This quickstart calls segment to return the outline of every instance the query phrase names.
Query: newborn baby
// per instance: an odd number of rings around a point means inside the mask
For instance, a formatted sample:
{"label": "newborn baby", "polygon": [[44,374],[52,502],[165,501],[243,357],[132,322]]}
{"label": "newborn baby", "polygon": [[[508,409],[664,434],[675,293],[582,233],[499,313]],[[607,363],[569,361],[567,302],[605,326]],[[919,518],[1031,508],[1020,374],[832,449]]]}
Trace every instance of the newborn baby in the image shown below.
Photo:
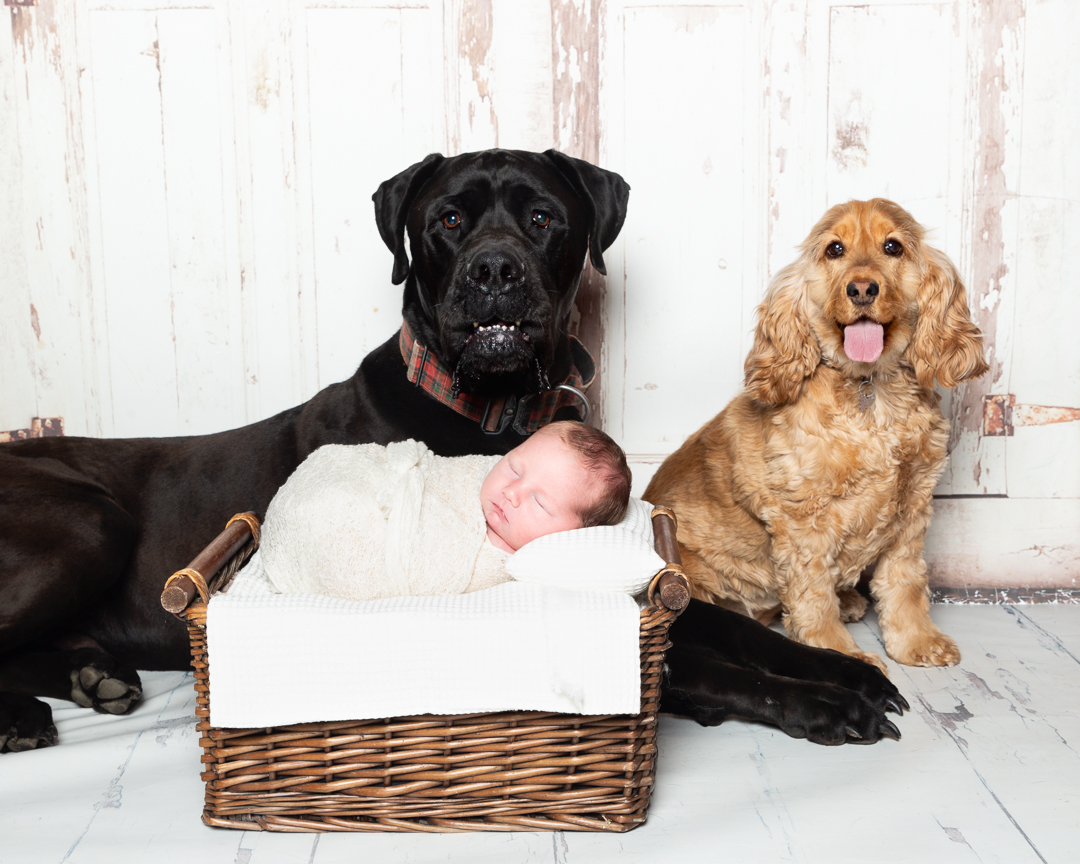
{"label": "newborn baby", "polygon": [[268,577],[279,592],[324,594],[358,601],[397,596],[466,593],[510,580],[503,567],[507,556],[532,540],[553,532],[620,522],[628,505],[631,477],[623,451],[606,433],[573,420],[547,425],[505,456],[437,457],[420,442],[410,441],[387,445],[327,445],[311,454],[276,494],[267,511],[261,542],[262,562]]}

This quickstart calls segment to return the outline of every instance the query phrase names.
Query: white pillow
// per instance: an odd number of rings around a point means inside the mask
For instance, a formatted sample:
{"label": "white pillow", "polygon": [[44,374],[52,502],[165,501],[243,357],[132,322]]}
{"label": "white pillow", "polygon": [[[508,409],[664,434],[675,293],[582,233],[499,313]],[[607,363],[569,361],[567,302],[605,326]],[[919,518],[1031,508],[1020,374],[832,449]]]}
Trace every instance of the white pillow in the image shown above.
{"label": "white pillow", "polygon": [[636,594],[647,587],[653,577],[666,565],[655,549],[651,520],[652,505],[631,496],[625,517],[618,525],[584,528],[545,535],[525,545],[507,559],[505,569],[515,580],[569,589],[611,591]]}

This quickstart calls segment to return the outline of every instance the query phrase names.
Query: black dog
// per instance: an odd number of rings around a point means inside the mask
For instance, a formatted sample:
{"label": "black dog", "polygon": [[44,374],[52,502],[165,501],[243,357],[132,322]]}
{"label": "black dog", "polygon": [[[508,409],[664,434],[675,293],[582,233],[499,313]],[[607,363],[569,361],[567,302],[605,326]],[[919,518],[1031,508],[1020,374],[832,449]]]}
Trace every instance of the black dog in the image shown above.
{"label": "black dog", "polygon": [[[273,494],[305,457],[322,444],[422,439],[438,454],[504,453],[549,420],[575,416],[581,389],[591,376],[591,360],[565,333],[585,256],[603,273],[602,253],[622,229],[629,189],[620,176],[555,152],[489,151],[449,158],[434,154],[381,185],[374,197],[378,230],[394,254],[393,281],[405,283],[402,331],[366,357],[354,377],[324,389],[307,403],[259,423],[216,435],[169,439],[40,439],[0,445],[0,747],[17,751],[56,741],[50,710],[35,695],[67,699],[110,713],[126,712],[142,695],[136,669],[185,669],[189,664],[186,631],[158,605],[164,577],[193,558],[234,512],[250,510],[262,516]],[[664,707],[712,724],[732,715],[764,720],[823,743],[898,734],[882,712],[903,700],[878,670],[849,658],[797,645],[745,618],[694,601],[679,622]]]}

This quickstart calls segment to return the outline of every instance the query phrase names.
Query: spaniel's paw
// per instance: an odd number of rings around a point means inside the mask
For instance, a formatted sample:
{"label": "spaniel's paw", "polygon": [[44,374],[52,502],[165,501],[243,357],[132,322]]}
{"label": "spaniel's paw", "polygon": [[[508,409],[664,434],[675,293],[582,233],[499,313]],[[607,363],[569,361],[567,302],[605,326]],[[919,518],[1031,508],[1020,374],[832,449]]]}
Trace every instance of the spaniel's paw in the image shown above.
{"label": "spaniel's paw", "polygon": [[141,698],[141,681],[136,671],[120,665],[114,658],[104,652],[91,649],[78,651],[75,666],[70,672],[71,686],[71,699],[82,707],[92,708],[100,713],[123,714],[132,708]]}
{"label": "spaniel's paw", "polygon": [[918,639],[902,640],[886,640],[887,653],[899,663],[915,666],[943,666],[956,665],[961,660],[961,654],[954,640],[939,632],[935,634],[928,634]]}
{"label": "spaniel's paw", "polygon": [[839,603],[840,620],[845,623],[857,622],[863,618],[868,607],[868,600],[854,588],[840,590],[837,592]]}

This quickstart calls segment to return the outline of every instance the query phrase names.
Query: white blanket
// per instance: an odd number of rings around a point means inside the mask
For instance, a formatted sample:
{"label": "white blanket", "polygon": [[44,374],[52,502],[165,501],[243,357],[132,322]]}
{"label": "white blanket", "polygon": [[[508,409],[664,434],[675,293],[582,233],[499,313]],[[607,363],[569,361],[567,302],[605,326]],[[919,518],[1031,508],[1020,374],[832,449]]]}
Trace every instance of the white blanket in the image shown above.
{"label": "white blanket", "polygon": [[[261,546],[265,569],[275,587],[283,593],[312,593],[359,601],[390,597],[463,593],[470,584],[487,531],[479,496],[481,482],[500,456],[437,457],[422,443],[410,440],[384,445],[327,445],[313,452],[278,491],[267,510]],[[493,566],[486,555],[483,562],[500,570],[501,559],[496,555]]]}
{"label": "white blanket", "polygon": [[605,591],[578,591],[514,582],[470,594],[354,602],[309,594],[274,594],[263,572],[259,551],[226,594],[215,596],[209,604],[207,622],[210,665],[211,721],[215,726],[247,728],[310,722],[433,714],[450,714],[513,710],[534,710],[589,714],[637,713],[640,709],[639,607],[629,595]]}

